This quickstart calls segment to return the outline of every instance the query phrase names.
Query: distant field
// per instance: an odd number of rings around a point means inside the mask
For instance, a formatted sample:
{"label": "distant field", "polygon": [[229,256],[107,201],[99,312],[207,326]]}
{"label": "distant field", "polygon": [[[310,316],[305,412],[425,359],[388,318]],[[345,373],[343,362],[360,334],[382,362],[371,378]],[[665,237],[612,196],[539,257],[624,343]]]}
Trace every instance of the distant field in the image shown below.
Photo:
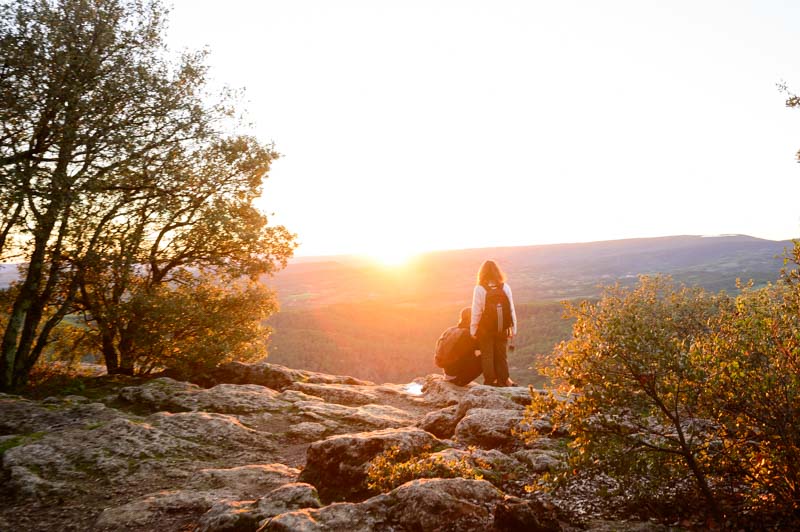
{"label": "distant field", "polygon": [[[442,371],[433,364],[433,351],[436,340],[445,328],[455,324],[460,307],[398,305],[368,302],[361,304],[338,304],[316,309],[291,310],[279,313],[269,320],[275,332],[271,338],[269,361],[295,367],[327,372],[347,374],[378,382],[406,382],[423,375]],[[543,355],[550,352],[556,343],[569,337],[572,325],[561,318],[563,306],[554,302],[517,305],[519,329],[515,352],[509,355],[509,364],[513,378],[522,384],[540,384],[544,381],[534,368]]]}
{"label": "distant field", "polygon": [[271,341],[270,361],[301,368],[347,374],[375,381],[407,381],[421,375],[441,371],[432,364],[433,345],[443,329],[455,323],[459,308],[469,305],[476,271],[484,259],[495,258],[508,273],[520,320],[517,350],[509,359],[513,377],[523,383],[539,384],[543,380],[533,367],[560,341],[571,336],[571,324],[563,320],[560,301],[597,298],[605,284],[633,285],[640,274],[668,273],[678,281],[712,290],[736,291],[736,279],[751,280],[758,286],[778,279],[784,249],[792,247],[790,241],[776,242],[744,236],[713,237],[681,236],[590,243],[437,252],[424,255],[404,269],[384,269],[352,257],[305,259],[292,264],[269,282],[279,294],[283,311],[269,320],[275,331]]}

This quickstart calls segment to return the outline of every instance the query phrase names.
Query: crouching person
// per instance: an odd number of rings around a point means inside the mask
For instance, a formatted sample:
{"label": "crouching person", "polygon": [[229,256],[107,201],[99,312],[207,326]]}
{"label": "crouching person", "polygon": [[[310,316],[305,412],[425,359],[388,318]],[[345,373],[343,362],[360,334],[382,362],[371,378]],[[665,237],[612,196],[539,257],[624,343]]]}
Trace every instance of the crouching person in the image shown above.
{"label": "crouching person", "polygon": [[471,307],[465,307],[460,312],[460,318],[457,326],[451,327],[444,331],[438,340],[436,345],[434,361],[437,366],[443,369],[448,381],[461,386],[465,386],[477,377],[482,374],[482,367],[480,353],[477,349],[477,341],[470,335]]}

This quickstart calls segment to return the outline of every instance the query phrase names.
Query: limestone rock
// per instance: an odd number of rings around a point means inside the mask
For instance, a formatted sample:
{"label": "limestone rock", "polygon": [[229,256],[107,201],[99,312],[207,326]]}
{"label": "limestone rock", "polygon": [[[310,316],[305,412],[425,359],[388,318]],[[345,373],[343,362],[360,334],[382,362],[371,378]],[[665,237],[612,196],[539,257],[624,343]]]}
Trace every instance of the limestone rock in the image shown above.
{"label": "limestone rock", "polygon": [[414,426],[397,429],[388,429],[362,433],[333,436],[311,444],[308,449],[306,466],[300,476],[300,480],[314,485],[324,500],[351,500],[365,497],[369,493],[364,483],[370,461],[378,454],[394,446],[398,447],[402,453],[412,453],[435,445],[440,441],[434,436]]}
{"label": "limestone rock", "polygon": [[541,473],[555,470],[564,463],[565,458],[561,453],[552,450],[530,449],[525,449],[512,454],[512,456],[529,466],[533,472]]}
{"label": "limestone rock", "polygon": [[443,407],[458,404],[467,393],[476,385],[472,384],[465,387],[456,385],[445,380],[444,376],[440,374],[432,374],[426,376],[422,387],[423,399],[429,404],[433,406]]}
{"label": "limestone rock", "polygon": [[262,519],[275,516],[290,511],[303,508],[320,508],[322,505],[316,489],[312,485],[305,483],[297,482],[283,485],[269,492],[258,500],[255,505],[257,513]]}
{"label": "limestone rock", "polygon": [[467,393],[462,397],[458,404],[457,418],[461,418],[465,416],[468,411],[472,409],[489,409],[498,410],[502,409],[522,411],[531,401],[529,393],[526,388],[518,387],[496,387],[481,385],[477,385],[471,387]]}
{"label": "limestone rock", "polygon": [[80,396],[69,396],[70,399],[60,399],[52,401],[48,405],[9,394],[0,394],[0,434],[23,434],[48,432],[69,427],[83,427],[88,424],[111,420],[118,416],[118,412],[100,403],[87,403],[88,399],[78,401],[73,399]]}
{"label": "limestone rock", "polygon": [[248,364],[237,362],[232,362],[222,366],[213,372],[211,378],[214,383],[253,384],[264,386],[281,391],[289,387],[296,382],[328,384],[372,385],[373,383],[346,376],[340,376],[302,370],[292,369],[281,365],[268,363]]}
{"label": "limestone rock", "polygon": [[510,498],[497,505],[494,523],[496,530],[503,532],[514,532],[522,530],[533,532],[559,532],[567,528],[559,521],[557,511],[547,504],[533,500],[525,500]]}
{"label": "limestone rock", "polygon": [[245,426],[234,416],[208,412],[186,412],[176,413],[160,412],[148,417],[149,421],[156,427],[171,435],[200,444],[210,444],[216,447],[233,448],[239,447],[263,449],[273,449],[274,445],[268,434],[254,430]]}
{"label": "limestone rock", "polygon": [[85,478],[90,475],[101,474],[107,477],[129,474],[131,466],[136,466],[146,459],[157,459],[167,456],[181,456],[202,451],[198,444],[171,435],[147,423],[137,423],[123,417],[119,417],[96,427],[81,429],[74,428],[46,434],[35,441],[9,449],[3,456],[3,468],[21,467],[38,472],[45,479],[70,478]]}
{"label": "limestone rock", "polygon": [[292,383],[291,389],[322,398],[327,402],[348,405],[364,405],[378,402],[379,394],[375,392],[372,386],[365,386],[334,384],[302,383]]}
{"label": "limestone rock", "polygon": [[293,437],[303,441],[316,441],[322,439],[325,434],[330,431],[331,428],[322,423],[312,422],[303,422],[292,426],[287,433]]}
{"label": "limestone rock", "polygon": [[205,411],[230,414],[244,414],[256,412],[281,410],[290,404],[278,398],[278,392],[264,386],[221,384],[206,390],[192,384],[175,381],[167,377],[162,377],[151,381],[143,385],[123,388],[120,392],[120,398],[128,402],[142,404],[158,410],[166,410],[172,412],[195,411]]}
{"label": "limestone rock", "polygon": [[158,517],[160,513],[189,513],[200,514],[205,512],[213,506],[217,501],[235,498],[235,494],[230,490],[223,489],[206,491],[190,489],[186,490],[167,490],[149,495],[120,506],[107,508],[99,515],[95,525],[95,529],[121,530],[147,526],[151,529],[157,529]]}
{"label": "limestone rock", "polygon": [[142,385],[125,387],[120,390],[119,395],[119,399],[132,403],[141,404],[158,410],[165,409],[172,407],[172,411],[181,410],[191,410],[190,408],[178,406],[174,403],[174,398],[198,392],[202,389],[195,384],[179,381],[166,377],[156,379],[152,380]]}
{"label": "limestone rock", "polygon": [[521,410],[474,408],[469,410],[456,426],[455,437],[459,442],[469,445],[474,445],[484,448],[492,448],[505,445],[513,440],[512,430],[519,425],[523,415]]}
{"label": "limestone rock", "polygon": [[199,520],[198,532],[215,532],[255,530],[270,518],[280,514],[306,508],[315,509],[321,506],[316,490],[308,484],[300,483],[291,483],[274,489],[256,501],[229,501],[225,500],[215,503]]}
{"label": "limestone rock", "polygon": [[309,421],[323,423],[333,422],[337,425],[349,425],[373,428],[392,428],[405,426],[413,424],[415,419],[411,413],[388,405],[378,405],[372,404],[355,407],[323,402],[309,402],[301,401],[293,404],[297,411],[292,417],[298,422]]}
{"label": "limestone rock", "polygon": [[445,408],[429,412],[417,426],[431,433],[440,438],[449,438],[453,436],[458,419],[457,417],[458,405],[452,405]]}
{"label": "limestone rock", "polygon": [[205,489],[220,489],[225,488],[236,491],[238,499],[255,499],[276,488],[296,481],[300,470],[276,463],[274,464],[259,464],[220,469],[203,469],[197,472],[190,480],[189,485],[196,488]]}
{"label": "limestone rock", "polygon": [[260,530],[267,531],[312,531],[345,530],[352,532],[370,532],[376,530],[492,530],[495,508],[504,498],[502,493],[485,480],[450,479],[424,479],[411,481],[386,494],[379,495],[360,503],[337,503],[315,510],[303,510],[281,514],[268,521]]}
{"label": "limestone rock", "polygon": [[200,519],[195,532],[249,531],[258,529],[259,516],[254,510],[254,501],[235,501],[223,500],[215,503]]}

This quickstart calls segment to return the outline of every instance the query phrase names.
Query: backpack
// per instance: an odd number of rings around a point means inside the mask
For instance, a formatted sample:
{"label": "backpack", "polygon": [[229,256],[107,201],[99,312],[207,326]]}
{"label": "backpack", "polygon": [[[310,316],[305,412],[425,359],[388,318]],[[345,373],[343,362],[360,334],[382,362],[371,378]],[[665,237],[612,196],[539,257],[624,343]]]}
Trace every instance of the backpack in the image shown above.
{"label": "backpack", "polygon": [[451,365],[459,360],[472,345],[468,329],[452,326],[445,330],[438,339],[435,347],[434,358],[434,362],[437,367],[444,368]]}
{"label": "backpack", "polygon": [[513,326],[513,322],[509,300],[504,290],[504,284],[492,285],[485,287],[486,291],[485,306],[478,327],[478,334],[485,336],[499,336],[501,335],[510,336],[510,330]]}

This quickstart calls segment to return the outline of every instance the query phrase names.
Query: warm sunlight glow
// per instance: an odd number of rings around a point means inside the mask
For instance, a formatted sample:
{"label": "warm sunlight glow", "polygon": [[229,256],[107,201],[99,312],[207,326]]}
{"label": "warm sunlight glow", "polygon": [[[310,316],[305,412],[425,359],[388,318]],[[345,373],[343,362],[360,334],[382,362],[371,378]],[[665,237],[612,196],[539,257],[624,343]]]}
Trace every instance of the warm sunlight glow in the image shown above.
{"label": "warm sunlight glow", "polygon": [[391,267],[397,267],[404,266],[410,262],[417,254],[416,252],[399,247],[388,247],[385,249],[377,249],[369,251],[366,255],[374,261],[384,266]]}

